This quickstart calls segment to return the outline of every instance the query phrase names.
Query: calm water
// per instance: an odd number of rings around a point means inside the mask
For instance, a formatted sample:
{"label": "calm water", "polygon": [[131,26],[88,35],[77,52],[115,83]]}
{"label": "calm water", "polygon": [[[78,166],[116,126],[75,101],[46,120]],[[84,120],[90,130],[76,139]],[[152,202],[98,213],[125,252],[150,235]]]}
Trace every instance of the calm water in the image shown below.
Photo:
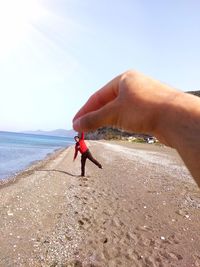
{"label": "calm water", "polygon": [[60,148],[67,147],[75,142],[71,138],[59,137],[38,135],[17,133],[3,132],[0,131],[0,179],[3,179],[18,172],[22,170],[35,161],[43,159],[48,153],[52,153],[55,150]]}

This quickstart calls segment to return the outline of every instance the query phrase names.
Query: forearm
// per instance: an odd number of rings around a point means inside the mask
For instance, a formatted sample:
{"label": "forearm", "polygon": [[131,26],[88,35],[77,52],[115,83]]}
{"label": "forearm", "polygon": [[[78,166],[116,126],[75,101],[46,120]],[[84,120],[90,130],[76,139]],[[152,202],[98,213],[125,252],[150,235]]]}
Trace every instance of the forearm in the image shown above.
{"label": "forearm", "polygon": [[84,140],[84,132],[81,132],[81,138],[79,139]]}
{"label": "forearm", "polygon": [[179,92],[174,95],[174,99],[162,105],[162,116],[160,116],[157,131],[158,135],[161,135],[165,143],[166,143],[177,150],[199,186],[200,186],[200,98],[184,93]]}

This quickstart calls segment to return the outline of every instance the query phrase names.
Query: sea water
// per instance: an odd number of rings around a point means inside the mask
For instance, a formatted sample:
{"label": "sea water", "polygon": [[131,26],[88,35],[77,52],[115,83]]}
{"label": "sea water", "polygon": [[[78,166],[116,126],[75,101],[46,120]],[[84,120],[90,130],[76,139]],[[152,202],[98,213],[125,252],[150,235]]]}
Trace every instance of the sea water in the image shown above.
{"label": "sea water", "polygon": [[39,160],[44,159],[47,154],[51,153],[55,150],[62,148],[67,147],[74,143],[73,138],[40,135],[19,133],[3,132],[0,131],[0,179],[4,179],[8,177],[13,175],[29,166],[32,162]]}

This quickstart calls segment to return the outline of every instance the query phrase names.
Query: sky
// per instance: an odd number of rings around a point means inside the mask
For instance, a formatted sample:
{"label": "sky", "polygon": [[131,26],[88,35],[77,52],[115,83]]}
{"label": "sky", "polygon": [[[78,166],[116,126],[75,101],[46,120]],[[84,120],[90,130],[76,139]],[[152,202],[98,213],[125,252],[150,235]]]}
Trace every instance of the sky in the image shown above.
{"label": "sky", "polygon": [[200,6],[200,0],[169,0],[165,1],[153,0],[118,0],[112,1],[100,0],[0,0],[0,131],[10,131],[67,129],[71,129],[73,116],[89,97],[93,93],[117,75],[129,69],[135,69],[183,91],[200,89],[200,18],[199,14]]}

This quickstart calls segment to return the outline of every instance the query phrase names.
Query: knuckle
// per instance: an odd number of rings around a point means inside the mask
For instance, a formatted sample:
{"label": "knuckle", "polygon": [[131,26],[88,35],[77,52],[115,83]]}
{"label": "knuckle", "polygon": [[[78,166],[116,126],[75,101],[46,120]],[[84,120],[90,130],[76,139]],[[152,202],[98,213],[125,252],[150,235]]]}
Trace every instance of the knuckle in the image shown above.
{"label": "knuckle", "polygon": [[121,81],[126,80],[131,78],[135,78],[136,77],[138,73],[134,70],[131,69],[126,71],[121,75]]}

